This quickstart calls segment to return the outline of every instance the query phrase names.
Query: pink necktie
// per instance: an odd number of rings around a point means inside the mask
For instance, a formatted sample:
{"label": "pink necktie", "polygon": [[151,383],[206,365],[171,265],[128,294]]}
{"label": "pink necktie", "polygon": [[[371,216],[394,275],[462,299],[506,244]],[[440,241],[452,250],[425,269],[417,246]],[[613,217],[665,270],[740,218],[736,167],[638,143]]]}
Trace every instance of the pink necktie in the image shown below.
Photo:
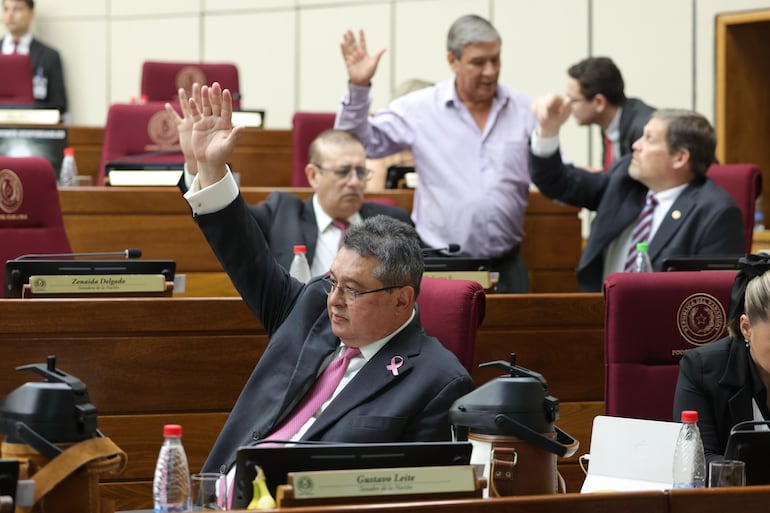
{"label": "pink necktie", "polygon": [[265,439],[280,440],[290,440],[297,432],[329,398],[337,388],[343,377],[351,359],[361,354],[358,348],[347,347],[342,355],[330,363],[318,378],[313,386],[284,422],[270,435]]}
{"label": "pink necktie", "polygon": [[604,167],[604,171],[608,171],[611,166],[613,161],[613,145],[611,140],[606,136],[603,136],[604,148],[604,161],[603,163]]}
{"label": "pink necktie", "polygon": [[339,241],[338,248],[342,246],[343,239],[350,224],[348,220],[333,219],[331,224],[339,229],[341,233]]}
{"label": "pink necktie", "polygon": [[631,243],[624,266],[624,270],[628,272],[632,271],[634,267],[637,253],[636,247],[637,243],[648,241],[650,237],[652,226],[654,210],[658,203],[654,195],[650,195],[647,199],[644,207],[637,221],[637,223],[632,233],[631,239]]}

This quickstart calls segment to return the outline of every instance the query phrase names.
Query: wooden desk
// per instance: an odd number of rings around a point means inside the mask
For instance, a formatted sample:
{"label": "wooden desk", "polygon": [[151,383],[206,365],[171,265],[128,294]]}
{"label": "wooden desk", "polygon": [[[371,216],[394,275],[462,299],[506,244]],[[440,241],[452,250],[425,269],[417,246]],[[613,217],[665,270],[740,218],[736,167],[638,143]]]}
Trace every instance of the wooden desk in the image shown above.
{"label": "wooden desk", "polygon": [[[221,296],[238,296],[189,213],[189,207],[175,187],[155,188],[84,187],[61,189],[60,196],[66,230],[74,252],[118,251],[131,246],[142,249],[144,259],[171,259],[177,261],[177,272],[187,275],[186,296],[195,297]],[[558,205],[535,192],[531,193],[529,207],[525,221],[526,239],[522,244],[522,253],[530,269],[531,291],[536,292],[573,292],[578,290],[574,269],[580,257],[582,243],[577,209]],[[399,206],[411,212],[413,191],[402,189],[377,192],[373,196],[391,199]],[[241,192],[249,203],[257,203],[264,200],[274,189],[270,187],[244,187]],[[307,199],[312,189],[280,188]]]}
{"label": "wooden desk", "polygon": [[[128,467],[122,476],[102,484],[106,494],[118,500],[117,510],[139,509],[151,507],[151,481],[165,423],[181,423],[185,428],[184,442],[192,469],[199,469],[256,362],[266,347],[267,335],[239,297],[125,299],[79,299],[0,300],[0,398],[27,381],[39,380],[33,374],[13,372],[15,366],[44,362],[48,354],[56,355],[59,368],[83,380],[99,413],[99,427],[128,453]],[[549,391],[560,400],[561,418],[556,424],[581,442],[580,455],[589,449],[592,417],[603,412],[602,298],[600,294],[533,294],[529,295],[492,295],[487,298],[487,317],[479,332],[476,361],[507,360],[510,351],[518,352],[521,365],[541,372],[549,382]],[[559,463],[569,491],[579,491],[583,477],[574,457]],[[477,370],[472,374],[477,385],[499,375],[500,371]]]}
{"label": "wooden desk", "polygon": [[[290,130],[267,130],[256,128],[246,128],[241,135],[230,161],[234,171],[239,172],[242,186],[285,187],[291,186],[291,147],[292,135]],[[80,175],[92,176],[93,184],[97,183],[103,143],[103,127],[69,126],[68,131],[68,144],[74,148]]]}

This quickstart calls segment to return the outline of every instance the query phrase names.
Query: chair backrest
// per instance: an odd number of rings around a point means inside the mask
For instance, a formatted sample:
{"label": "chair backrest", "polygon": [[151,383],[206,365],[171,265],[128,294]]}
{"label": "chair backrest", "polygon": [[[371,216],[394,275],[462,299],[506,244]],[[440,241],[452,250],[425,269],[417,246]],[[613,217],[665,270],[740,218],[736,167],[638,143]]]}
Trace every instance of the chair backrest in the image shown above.
{"label": "chair backrest", "polygon": [[751,252],[753,233],[755,221],[754,217],[756,204],[756,200],[760,195],[762,188],[762,172],[755,164],[713,164],[707,172],[707,176],[724,189],[733,197],[740,207],[743,215],[744,223],[745,246],[744,250],[747,254]]}
{"label": "chair backrest", "polygon": [[335,113],[323,112],[296,112],[293,117],[292,142],[292,187],[310,187],[304,170],[308,162],[308,155],[309,147],[312,142],[319,134],[325,130],[333,128],[335,119]]}
{"label": "chair backrest", "polygon": [[0,55],[0,77],[4,77],[0,81],[0,104],[35,105],[33,93],[33,77],[31,61],[28,55],[20,55]]}
{"label": "chair backrest", "polygon": [[149,102],[141,105],[127,104],[114,104],[110,106],[105,126],[102,152],[97,184],[102,186],[105,181],[105,167],[109,162],[130,161],[141,163],[184,163],[184,158],[179,147],[178,133],[174,122],[170,115],[165,111],[164,102]]}
{"label": "chair backrest", "polygon": [[235,64],[227,63],[164,62],[154,61],[145,61],[142,66],[141,83],[141,93],[149,101],[178,101],[178,88],[184,88],[189,94],[193,83],[205,84],[209,85],[214,82],[219,82],[222,87],[229,89],[233,96],[233,108],[236,110],[240,109],[240,92],[238,68]]}
{"label": "chair backrest", "polygon": [[672,421],[673,400],[679,368],[679,360],[686,350],[715,341],[725,336],[731,289],[736,271],[718,271],[708,272],[690,271],[686,272],[615,273],[608,276],[604,285],[605,307],[605,408],[607,415],[666,421]]}
{"label": "chair backrest", "polygon": [[0,157],[0,265],[3,271],[0,275],[0,283],[4,286],[5,262],[27,254],[71,253],[71,249],[64,226],[57,187],[55,171],[49,161],[41,157]]}
{"label": "chair backrest", "polygon": [[485,312],[485,293],[483,287],[475,281],[423,277],[419,294],[417,300],[421,322],[426,333],[440,340],[444,346],[454,353],[469,373],[473,371],[475,346],[478,328],[483,320]]}

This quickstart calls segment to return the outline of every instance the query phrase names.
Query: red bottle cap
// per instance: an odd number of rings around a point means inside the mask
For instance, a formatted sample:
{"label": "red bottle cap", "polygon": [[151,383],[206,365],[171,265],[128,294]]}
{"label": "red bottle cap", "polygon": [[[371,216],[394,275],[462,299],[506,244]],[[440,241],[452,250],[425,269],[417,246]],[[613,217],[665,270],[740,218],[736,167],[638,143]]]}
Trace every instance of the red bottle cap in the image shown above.
{"label": "red bottle cap", "polygon": [[74,156],[74,148],[70,147],[65,147],[63,151],[63,154],[66,156]]}
{"label": "red bottle cap", "polygon": [[685,410],[681,412],[681,420],[684,424],[684,422],[688,422],[693,423],[698,421],[698,412],[693,410]]}
{"label": "red bottle cap", "polygon": [[306,253],[306,246],[304,245],[295,245],[293,249],[294,253]]}
{"label": "red bottle cap", "polygon": [[177,424],[168,424],[164,425],[163,434],[164,437],[182,437],[182,426]]}

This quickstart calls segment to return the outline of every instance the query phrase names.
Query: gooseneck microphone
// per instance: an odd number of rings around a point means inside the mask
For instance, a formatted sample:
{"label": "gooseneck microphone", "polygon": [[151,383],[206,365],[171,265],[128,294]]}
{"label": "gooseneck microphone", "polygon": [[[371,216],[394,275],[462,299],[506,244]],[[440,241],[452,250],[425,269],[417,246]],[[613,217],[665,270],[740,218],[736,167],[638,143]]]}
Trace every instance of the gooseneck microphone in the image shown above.
{"label": "gooseneck microphone", "polygon": [[141,258],[143,252],[137,248],[129,248],[123,251],[115,252],[76,253],[43,254],[28,254],[17,257],[13,260],[40,259],[73,258],[77,257],[123,257],[127,259]]}

